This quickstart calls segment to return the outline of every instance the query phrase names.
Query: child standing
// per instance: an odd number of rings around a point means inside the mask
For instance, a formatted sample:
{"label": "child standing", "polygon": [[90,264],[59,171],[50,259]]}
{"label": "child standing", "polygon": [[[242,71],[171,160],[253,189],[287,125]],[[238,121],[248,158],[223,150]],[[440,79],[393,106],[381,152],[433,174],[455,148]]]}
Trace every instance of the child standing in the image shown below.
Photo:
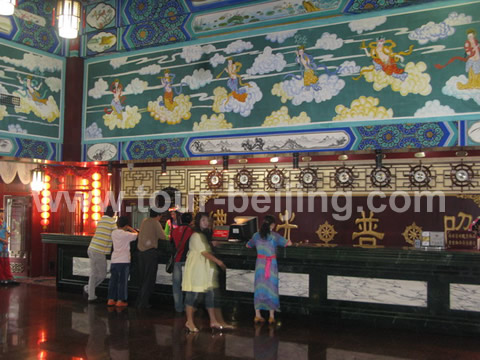
{"label": "child standing", "polygon": [[107,306],[114,306],[123,307],[128,306],[127,300],[128,294],[128,282],[130,263],[130,242],[134,241],[137,238],[138,232],[128,225],[128,218],[124,216],[119,218],[117,223],[118,229],[112,231],[111,237],[113,244],[113,252],[111,258],[111,269],[110,267],[111,277],[109,283]]}
{"label": "child standing", "polygon": [[278,234],[273,232],[275,225],[275,217],[267,214],[259,232],[255,233],[251,240],[245,245],[250,248],[256,247],[257,251],[257,257],[255,271],[255,281],[254,300],[255,314],[254,323],[260,323],[265,321],[261,314],[261,310],[269,310],[269,324],[275,324],[275,311],[278,311],[280,307],[278,285],[278,269],[276,257],[276,247],[280,246],[284,247],[292,244],[290,240],[287,240]]}

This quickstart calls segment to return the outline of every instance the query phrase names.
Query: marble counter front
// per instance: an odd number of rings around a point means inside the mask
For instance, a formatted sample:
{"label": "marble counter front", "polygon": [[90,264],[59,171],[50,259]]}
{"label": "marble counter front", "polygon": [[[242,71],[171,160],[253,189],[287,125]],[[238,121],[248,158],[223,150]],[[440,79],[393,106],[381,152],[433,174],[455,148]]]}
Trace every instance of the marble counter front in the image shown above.
{"label": "marble counter front", "polygon": [[[326,319],[366,322],[384,326],[428,329],[434,331],[480,333],[480,254],[476,252],[428,252],[412,250],[341,248],[291,247],[278,249],[277,255],[280,283],[279,290],[282,311],[318,315]],[[242,244],[222,243],[215,247],[215,254],[224,261],[228,268],[226,272],[220,272],[221,300],[226,307],[236,308],[243,307],[252,309],[256,253],[254,249],[248,249]],[[45,242],[57,244],[59,264],[57,278],[58,289],[79,291],[88,279],[89,264],[86,250],[91,236],[76,236],[56,234],[41,234]],[[155,296],[164,302],[172,302],[171,290],[172,276],[165,272],[165,264],[168,258],[166,241],[160,241],[159,246],[159,266]],[[133,249],[131,277],[128,290],[135,296],[136,290],[135,249]],[[100,286],[106,291],[107,281]]]}

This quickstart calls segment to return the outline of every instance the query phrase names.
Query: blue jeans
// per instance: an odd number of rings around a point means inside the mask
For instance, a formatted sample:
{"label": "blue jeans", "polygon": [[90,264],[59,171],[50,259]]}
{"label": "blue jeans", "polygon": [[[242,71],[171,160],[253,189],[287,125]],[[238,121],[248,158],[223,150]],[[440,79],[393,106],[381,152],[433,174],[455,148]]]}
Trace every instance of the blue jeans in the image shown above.
{"label": "blue jeans", "polygon": [[172,288],[174,301],[175,311],[179,312],[183,312],[184,308],[182,288],[182,266],[184,266],[185,262],[177,262],[174,264],[174,268],[172,276]]}
{"label": "blue jeans", "polygon": [[185,305],[188,306],[195,307],[196,304],[198,299],[199,295],[204,295],[205,307],[205,308],[209,309],[211,308],[215,308],[215,289],[211,289],[204,293],[190,292],[186,292],[185,299]]}
{"label": "blue jeans", "polygon": [[108,299],[111,299],[119,301],[126,301],[128,297],[128,282],[130,263],[112,263],[110,268],[111,276],[109,283],[108,294]]}

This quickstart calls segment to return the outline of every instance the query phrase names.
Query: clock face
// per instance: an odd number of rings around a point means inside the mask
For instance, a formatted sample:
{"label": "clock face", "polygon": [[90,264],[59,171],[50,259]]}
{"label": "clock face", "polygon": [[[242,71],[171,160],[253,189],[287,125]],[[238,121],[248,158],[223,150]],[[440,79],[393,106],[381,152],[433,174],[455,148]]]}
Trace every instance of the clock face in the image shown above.
{"label": "clock face", "polygon": [[340,183],[346,183],[350,180],[350,176],[348,172],[344,171],[338,173],[338,179]]}
{"label": "clock face", "polygon": [[280,183],[281,179],[279,175],[277,174],[275,174],[271,176],[271,180],[272,184],[276,184],[275,185]]}
{"label": "clock face", "polygon": [[383,171],[379,171],[375,173],[375,178],[379,183],[383,183],[387,178],[387,176],[385,172]]}
{"label": "clock face", "polygon": [[469,177],[469,176],[468,172],[464,169],[459,169],[461,170],[456,171],[455,175],[456,179],[460,182],[463,182],[468,181]]}
{"label": "clock face", "polygon": [[278,169],[275,165],[275,168],[269,171],[265,178],[265,184],[266,182],[268,188],[277,190],[283,187],[284,187],[285,176],[282,170]]}
{"label": "clock face", "polygon": [[207,175],[207,183],[209,188],[213,190],[216,190],[221,188],[223,184],[223,182],[222,173],[214,169]]}
{"label": "clock face", "polygon": [[241,174],[238,179],[239,183],[243,185],[244,185],[248,184],[249,180],[249,177],[245,174]]}
{"label": "clock face", "polygon": [[416,182],[420,183],[424,182],[427,178],[427,177],[426,173],[422,170],[419,170],[415,172],[414,175],[413,175]]}
{"label": "clock face", "polygon": [[314,178],[312,174],[310,173],[305,173],[303,177],[303,181],[307,184],[311,184],[313,182]]}
{"label": "clock face", "polygon": [[353,171],[353,167],[349,167],[343,166],[341,167],[336,169],[334,174],[333,179],[335,182],[336,187],[347,188],[349,187],[354,188],[355,176]]}
{"label": "clock face", "polygon": [[371,173],[370,175],[371,179],[373,185],[381,188],[382,187],[390,187],[390,184],[392,177],[389,169],[385,167],[381,167],[379,168],[374,168]]}

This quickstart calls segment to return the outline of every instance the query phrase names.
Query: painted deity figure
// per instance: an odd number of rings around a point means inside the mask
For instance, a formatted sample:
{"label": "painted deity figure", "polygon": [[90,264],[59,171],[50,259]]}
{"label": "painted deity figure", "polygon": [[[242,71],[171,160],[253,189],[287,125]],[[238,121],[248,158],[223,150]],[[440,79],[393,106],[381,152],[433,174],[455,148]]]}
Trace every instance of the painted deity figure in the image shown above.
{"label": "painted deity figure", "polygon": [[[404,69],[399,67],[399,61],[403,63],[404,59],[403,55],[410,55],[414,49],[412,44],[407,51],[403,51],[396,53],[394,50],[396,43],[392,40],[386,40],[380,37],[377,41],[371,42],[366,46],[364,41],[361,48],[365,51],[366,56],[371,57],[376,71],[383,71],[388,75],[401,80],[404,81],[408,76]],[[362,70],[361,75],[365,70]]]}
{"label": "painted deity figure", "polygon": [[311,86],[315,87],[318,80],[318,78],[315,74],[315,70],[319,67],[315,63],[312,56],[306,53],[305,52],[305,47],[302,45],[297,48],[296,54],[296,62],[301,66],[303,75],[304,85],[306,87]]}
{"label": "painted deity figure", "polygon": [[45,104],[47,103],[47,99],[43,98],[45,97],[39,93],[40,87],[41,89],[42,84],[41,82],[39,83],[29,75],[25,78],[23,79],[19,76],[17,74],[17,78],[22,86],[25,94],[27,96],[32,100],[38,103]]}
{"label": "painted deity figure", "polygon": [[164,105],[169,111],[173,111],[177,105],[177,104],[174,100],[173,83],[174,77],[175,79],[175,74],[171,73],[169,69],[165,69],[164,76],[160,77],[158,77],[161,81],[162,85],[164,89],[163,101]]}
{"label": "painted deity figure", "polygon": [[116,112],[116,113],[121,114],[124,108],[123,103],[125,99],[125,96],[122,96],[123,90],[123,86],[120,82],[119,79],[115,79],[113,83],[111,84],[110,89],[110,90],[113,94],[113,98],[111,102],[112,109]]}
{"label": "painted deity figure", "polygon": [[467,39],[464,45],[467,60],[466,63],[466,71],[468,74],[468,82],[465,84],[461,83],[457,83],[457,88],[461,90],[464,89],[480,89],[480,47],[478,39],[476,37],[476,31],[473,29],[468,29],[467,32]]}
{"label": "painted deity figure", "polygon": [[480,47],[478,39],[476,38],[477,32],[473,29],[467,29],[467,38],[464,44],[465,57],[459,56],[455,56],[449,59],[449,60],[445,65],[437,64],[433,65],[438,69],[442,69],[449,65],[457,60],[462,61],[467,63],[465,68],[468,75],[468,79],[467,83],[457,83],[457,89],[461,90],[472,89],[480,89]]}
{"label": "painted deity figure", "polygon": [[246,86],[250,87],[250,83],[243,83],[241,77],[238,73],[240,72],[242,65],[240,62],[235,62],[233,58],[229,57],[227,60],[227,66],[218,76],[217,74],[217,79],[226,71],[229,77],[227,85],[231,92],[228,96],[227,103],[231,97],[240,102],[245,102],[248,96]]}

